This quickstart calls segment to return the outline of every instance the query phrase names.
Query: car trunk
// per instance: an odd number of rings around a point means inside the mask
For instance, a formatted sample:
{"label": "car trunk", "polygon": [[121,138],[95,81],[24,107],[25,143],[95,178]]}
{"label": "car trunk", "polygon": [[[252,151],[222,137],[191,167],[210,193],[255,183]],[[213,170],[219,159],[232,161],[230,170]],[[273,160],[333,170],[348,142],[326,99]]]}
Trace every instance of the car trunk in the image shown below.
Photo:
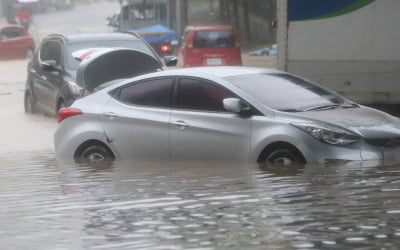
{"label": "car trunk", "polygon": [[82,60],[78,68],[76,79],[77,84],[83,87],[85,91],[92,92],[102,84],[114,81],[118,79],[130,78],[136,76],[157,71],[162,69],[162,64],[154,58],[142,52],[136,50],[121,48],[111,48],[107,49],[103,49],[99,50],[95,49],[92,51],[88,50],[76,58]]}

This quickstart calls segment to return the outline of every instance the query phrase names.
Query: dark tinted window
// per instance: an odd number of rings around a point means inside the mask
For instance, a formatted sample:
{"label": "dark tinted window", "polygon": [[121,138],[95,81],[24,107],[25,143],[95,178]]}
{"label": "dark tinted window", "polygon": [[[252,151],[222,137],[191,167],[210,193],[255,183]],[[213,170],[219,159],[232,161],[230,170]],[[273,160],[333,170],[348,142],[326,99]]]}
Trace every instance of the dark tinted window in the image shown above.
{"label": "dark tinted window", "polygon": [[302,111],[323,106],[343,104],[345,101],[342,97],[315,84],[298,77],[292,75],[281,73],[277,73],[273,74],[258,74],[237,76],[226,78],[232,83],[253,97],[266,106],[277,110],[288,111]]}
{"label": "dark tinted window", "polygon": [[178,107],[182,109],[198,110],[209,111],[221,111],[226,112],[223,106],[223,99],[235,96],[231,92],[224,88],[210,83],[195,79],[181,79],[178,94]]}
{"label": "dark tinted window", "polygon": [[44,43],[40,51],[40,59],[41,61],[52,60],[56,61],[59,66],[61,63],[61,44],[55,41],[49,41],[45,43]]}
{"label": "dark tinted window", "polygon": [[157,56],[153,52],[142,40],[113,40],[111,37],[110,40],[103,40],[95,41],[81,42],[69,43],[67,50],[67,68],[71,70],[77,70],[79,65],[79,61],[72,57],[72,54],[77,51],[90,48],[127,48],[141,51],[159,60]]}
{"label": "dark tinted window", "polygon": [[1,35],[3,38],[4,39],[9,39],[23,36],[24,34],[24,33],[23,29],[16,27],[8,27],[10,28],[5,28],[1,31]]}
{"label": "dark tinted window", "polygon": [[142,82],[125,87],[120,90],[119,100],[126,103],[135,105],[157,107],[169,107],[170,105],[171,88],[172,88],[173,79],[155,79],[148,81]]}
{"label": "dark tinted window", "polygon": [[193,43],[193,47],[196,48],[224,48],[233,47],[235,46],[235,42],[234,35],[232,31],[233,30],[200,30],[202,31],[197,31],[194,36]]}

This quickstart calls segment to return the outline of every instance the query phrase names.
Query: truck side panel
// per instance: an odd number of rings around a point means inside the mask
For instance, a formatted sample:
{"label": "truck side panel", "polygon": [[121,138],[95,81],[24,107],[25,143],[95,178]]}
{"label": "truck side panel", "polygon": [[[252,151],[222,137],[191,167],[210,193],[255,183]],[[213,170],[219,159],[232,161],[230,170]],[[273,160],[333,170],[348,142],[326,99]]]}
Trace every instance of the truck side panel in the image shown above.
{"label": "truck side panel", "polygon": [[[375,0],[288,0],[278,3],[278,42],[280,49],[278,53],[278,68],[309,78],[338,92],[357,102],[369,104],[375,103],[400,104],[400,28],[400,16],[398,12],[400,8],[400,1],[396,0],[379,1]],[[288,16],[286,20],[279,19],[279,16]]]}

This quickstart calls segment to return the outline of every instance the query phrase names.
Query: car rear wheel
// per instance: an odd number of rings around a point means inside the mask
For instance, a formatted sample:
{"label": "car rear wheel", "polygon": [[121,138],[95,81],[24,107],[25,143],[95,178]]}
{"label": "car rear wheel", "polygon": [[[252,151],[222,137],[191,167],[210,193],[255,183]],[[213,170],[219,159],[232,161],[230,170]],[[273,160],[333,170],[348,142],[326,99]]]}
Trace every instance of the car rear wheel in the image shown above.
{"label": "car rear wheel", "polygon": [[81,161],[88,162],[103,162],[108,161],[114,159],[114,157],[110,150],[105,146],[98,144],[94,145],[91,145],[87,146],[80,151],[77,156]]}
{"label": "car rear wheel", "polygon": [[25,95],[24,102],[24,108],[26,113],[36,113],[35,103],[31,94],[30,93],[26,93]]}
{"label": "car rear wheel", "polygon": [[275,149],[270,152],[266,155],[265,162],[263,163],[268,164],[282,165],[286,166],[300,164],[305,164],[305,161],[303,157],[297,152],[284,148],[278,148],[280,149]]}
{"label": "car rear wheel", "polygon": [[58,105],[57,103],[57,108],[56,113],[58,113],[60,109],[66,107],[66,106],[63,100],[59,100]]}
{"label": "car rear wheel", "polygon": [[32,59],[34,55],[34,52],[32,48],[28,48],[25,52],[25,56],[24,54],[25,59]]}

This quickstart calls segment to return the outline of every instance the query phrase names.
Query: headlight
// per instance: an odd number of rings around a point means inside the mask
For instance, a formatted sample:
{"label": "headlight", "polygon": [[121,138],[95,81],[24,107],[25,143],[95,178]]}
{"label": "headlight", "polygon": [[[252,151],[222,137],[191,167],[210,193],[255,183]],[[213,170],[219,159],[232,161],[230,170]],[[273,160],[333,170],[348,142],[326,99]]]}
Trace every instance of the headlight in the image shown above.
{"label": "headlight", "polygon": [[292,125],[302,130],[313,137],[322,142],[333,145],[346,145],[355,142],[361,138],[357,135],[343,129],[338,128],[320,124],[309,124],[299,123],[295,123],[290,125]]}
{"label": "headlight", "polygon": [[68,85],[71,91],[74,96],[81,96],[83,92],[83,88],[78,85],[74,82],[72,81],[68,81]]}

